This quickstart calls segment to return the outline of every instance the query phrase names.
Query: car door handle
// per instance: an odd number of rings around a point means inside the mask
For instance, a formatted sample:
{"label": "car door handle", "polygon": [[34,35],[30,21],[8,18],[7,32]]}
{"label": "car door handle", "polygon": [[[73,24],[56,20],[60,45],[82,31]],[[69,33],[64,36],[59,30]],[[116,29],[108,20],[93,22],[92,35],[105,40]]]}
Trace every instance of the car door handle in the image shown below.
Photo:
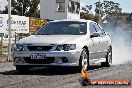
{"label": "car door handle", "polygon": [[99,43],[101,43],[100,41]]}

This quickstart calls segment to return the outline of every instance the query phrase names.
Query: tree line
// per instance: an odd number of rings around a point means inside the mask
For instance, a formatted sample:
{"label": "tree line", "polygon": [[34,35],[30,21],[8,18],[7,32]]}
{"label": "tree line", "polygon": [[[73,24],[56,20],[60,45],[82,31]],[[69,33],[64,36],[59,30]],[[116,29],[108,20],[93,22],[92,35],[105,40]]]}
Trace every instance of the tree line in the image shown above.
{"label": "tree line", "polygon": [[[39,18],[40,16],[40,9],[39,8],[40,0],[11,0],[11,13],[14,15],[25,16],[30,17],[34,17]],[[9,5],[5,6],[5,9],[1,11],[0,12],[0,13],[5,14],[9,13],[8,12],[8,6]]]}
{"label": "tree line", "polygon": [[122,8],[120,8],[120,4],[113,1],[105,1],[105,0],[102,2],[96,2],[94,3],[95,7],[96,7],[94,11],[95,11],[95,14],[91,13],[93,12],[91,11],[93,6],[91,5],[86,5],[86,6],[81,8],[82,12],[80,14],[80,18],[83,19],[92,20],[98,23],[99,23],[100,20],[100,23],[106,22],[107,19],[107,23],[114,26],[114,25],[122,23],[129,23],[131,22],[132,24],[132,19],[129,18],[132,18],[132,13],[126,13],[122,12]]}

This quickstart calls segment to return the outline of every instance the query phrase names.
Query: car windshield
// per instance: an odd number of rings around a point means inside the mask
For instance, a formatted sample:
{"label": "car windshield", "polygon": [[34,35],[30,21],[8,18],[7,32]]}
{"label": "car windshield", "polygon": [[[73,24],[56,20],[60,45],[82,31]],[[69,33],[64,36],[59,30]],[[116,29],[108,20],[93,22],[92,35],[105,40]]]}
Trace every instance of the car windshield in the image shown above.
{"label": "car windshield", "polygon": [[87,23],[85,22],[70,22],[72,21],[68,22],[63,22],[65,21],[61,22],[50,22],[44,26],[43,26],[37,30],[34,34],[37,35],[83,35],[87,33]]}

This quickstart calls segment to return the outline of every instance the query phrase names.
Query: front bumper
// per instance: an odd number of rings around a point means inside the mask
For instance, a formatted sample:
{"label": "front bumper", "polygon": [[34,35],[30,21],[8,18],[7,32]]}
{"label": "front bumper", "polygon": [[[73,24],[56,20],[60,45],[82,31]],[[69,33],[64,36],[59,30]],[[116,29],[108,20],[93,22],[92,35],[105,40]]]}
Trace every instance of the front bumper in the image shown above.
{"label": "front bumper", "polygon": [[[14,66],[20,65],[25,66],[45,66],[43,67],[50,66],[77,66],[79,65],[79,61],[81,52],[78,50],[73,50],[71,51],[46,51],[48,52],[44,51],[38,52],[39,51],[35,52],[36,51],[30,52],[13,52],[12,56],[14,61]],[[44,53],[46,56],[46,60],[40,60],[40,58],[38,63],[38,60],[34,60],[34,61],[30,58],[31,54],[32,54],[34,53],[38,53],[38,54],[42,53],[40,54]],[[65,62],[61,59],[66,59],[67,61]],[[52,61],[49,60],[52,59]],[[49,62],[46,62],[47,61]]]}

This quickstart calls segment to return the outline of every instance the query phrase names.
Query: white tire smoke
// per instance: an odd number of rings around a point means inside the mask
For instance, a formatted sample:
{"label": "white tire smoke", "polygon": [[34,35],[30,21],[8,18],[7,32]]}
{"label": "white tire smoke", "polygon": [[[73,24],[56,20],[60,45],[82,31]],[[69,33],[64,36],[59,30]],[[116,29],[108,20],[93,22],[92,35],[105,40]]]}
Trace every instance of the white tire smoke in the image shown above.
{"label": "white tire smoke", "polygon": [[[127,62],[131,60],[132,60],[132,57],[130,53],[132,52],[132,32],[127,29],[132,29],[127,25],[122,25],[120,26],[119,26],[115,28],[112,29],[113,30],[109,32],[112,36],[112,40],[113,54],[112,52],[113,56],[112,58],[113,58],[112,62],[114,65],[117,64],[122,64]],[[107,31],[112,30],[110,28],[106,30],[109,30]]]}

